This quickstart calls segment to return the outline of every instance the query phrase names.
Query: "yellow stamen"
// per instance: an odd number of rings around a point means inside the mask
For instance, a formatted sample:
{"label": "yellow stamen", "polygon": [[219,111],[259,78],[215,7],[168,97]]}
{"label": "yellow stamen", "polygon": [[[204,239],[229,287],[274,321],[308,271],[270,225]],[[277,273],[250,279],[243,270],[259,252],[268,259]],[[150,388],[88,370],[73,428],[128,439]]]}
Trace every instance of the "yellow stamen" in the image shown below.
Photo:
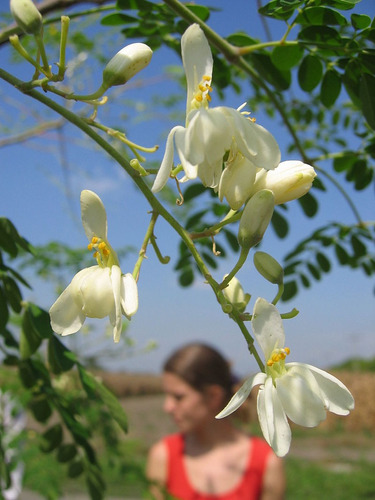
{"label": "yellow stamen", "polygon": [[98,246],[99,250],[105,250],[106,248],[106,244],[105,242],[101,242]]}
{"label": "yellow stamen", "polygon": [[204,75],[202,79],[204,80],[202,81],[211,81],[211,77],[207,75]]}
{"label": "yellow stamen", "polygon": [[93,248],[93,244],[91,243],[87,245],[88,250],[91,251]]}
{"label": "yellow stamen", "polygon": [[99,256],[99,252],[95,252],[93,255],[94,258],[97,258]]}
{"label": "yellow stamen", "polygon": [[198,94],[196,95],[195,96],[195,100],[199,101],[197,102],[202,102],[202,95]]}
{"label": "yellow stamen", "polygon": [[290,354],[290,348],[286,347],[282,349],[276,349],[272,352],[271,356],[267,362],[267,366],[271,367],[276,363],[281,362],[279,361],[285,360],[286,356]]}
{"label": "yellow stamen", "polygon": [[99,238],[95,236],[93,236],[91,242],[92,244],[96,244],[99,240]]}
{"label": "yellow stamen", "polygon": [[210,95],[208,93],[206,96],[207,101],[211,102],[212,99]]}

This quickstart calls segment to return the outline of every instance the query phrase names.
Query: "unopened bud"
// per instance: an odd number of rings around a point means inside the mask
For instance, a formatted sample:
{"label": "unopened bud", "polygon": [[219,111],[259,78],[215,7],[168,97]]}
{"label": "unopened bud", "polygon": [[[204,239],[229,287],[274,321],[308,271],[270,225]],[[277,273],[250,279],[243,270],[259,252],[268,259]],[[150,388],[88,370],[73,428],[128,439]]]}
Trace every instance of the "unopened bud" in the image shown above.
{"label": "unopened bud", "polygon": [[[227,287],[222,290],[226,299],[241,312],[244,311],[250,299],[250,295],[245,293],[241,284],[239,280],[234,276],[230,281]],[[225,279],[227,275],[223,277]]]}
{"label": "unopened bud", "polygon": [[241,247],[248,250],[261,241],[272,217],[274,206],[274,196],[272,191],[264,189],[258,192],[248,201],[241,216],[238,234],[238,241]]}
{"label": "unopened bud", "polygon": [[125,47],[116,54],[107,64],[103,71],[103,82],[102,86],[107,89],[110,87],[124,84],[149,64],[153,53],[150,47],[142,43],[134,43]]}
{"label": "unopened bud", "polygon": [[282,266],[270,255],[265,252],[259,251],[254,254],[254,264],[259,273],[267,280],[271,283],[281,285],[283,282],[284,272]]}
{"label": "unopened bud", "polygon": [[32,0],[10,0],[10,9],[13,17],[18,26],[26,33],[31,34],[38,35],[42,28],[42,17],[38,9],[34,4]]}

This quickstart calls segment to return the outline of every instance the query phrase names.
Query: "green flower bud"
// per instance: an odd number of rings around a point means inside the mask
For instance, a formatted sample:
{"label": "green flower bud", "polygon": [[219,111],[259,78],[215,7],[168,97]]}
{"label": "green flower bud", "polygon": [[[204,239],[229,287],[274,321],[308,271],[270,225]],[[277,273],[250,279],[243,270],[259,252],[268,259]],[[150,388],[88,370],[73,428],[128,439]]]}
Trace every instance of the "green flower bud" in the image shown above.
{"label": "green flower bud", "polygon": [[238,234],[238,242],[243,249],[249,249],[251,248],[261,241],[272,217],[274,206],[274,196],[272,191],[264,189],[258,192],[248,201],[241,216]]}
{"label": "green flower bud", "polygon": [[281,285],[283,282],[284,272],[282,266],[270,255],[265,252],[258,251],[254,255],[254,264],[259,273],[267,280],[271,283]]}
{"label": "green flower bud", "polygon": [[10,9],[14,19],[19,27],[26,33],[31,34],[38,35],[42,28],[42,17],[40,13],[37,8],[31,0],[10,0]]}
{"label": "green flower bud", "polygon": [[134,43],[125,47],[116,54],[108,63],[103,71],[103,82],[102,87],[107,89],[110,87],[124,84],[149,64],[153,53],[150,47],[142,43]]}
{"label": "green flower bud", "polygon": [[[234,276],[230,281],[227,287],[223,289],[224,295],[228,302],[237,308],[240,312],[244,311],[251,297],[250,295],[245,293],[241,284],[239,280]],[[224,278],[225,279],[227,275],[225,275]]]}

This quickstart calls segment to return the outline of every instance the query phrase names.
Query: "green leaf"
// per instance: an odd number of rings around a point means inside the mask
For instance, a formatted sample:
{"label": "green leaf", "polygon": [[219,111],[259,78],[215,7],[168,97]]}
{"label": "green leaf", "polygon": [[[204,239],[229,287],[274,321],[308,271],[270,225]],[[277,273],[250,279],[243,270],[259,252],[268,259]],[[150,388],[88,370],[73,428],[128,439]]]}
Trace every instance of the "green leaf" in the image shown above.
{"label": "green leaf", "polygon": [[200,19],[205,22],[209,19],[210,15],[210,9],[205,6],[201,5],[191,4],[185,4],[186,7],[192,12]]}
{"label": "green leaf", "polygon": [[52,414],[52,410],[48,401],[47,397],[45,395],[41,395],[33,398],[29,403],[29,407],[33,414],[35,419],[40,422],[46,422]]}
{"label": "green leaf", "polygon": [[341,14],[334,10],[327,7],[319,6],[313,6],[303,9],[302,12],[296,18],[295,22],[303,25],[314,26],[322,26],[333,25],[346,26],[348,23],[347,19]]}
{"label": "green leaf", "polygon": [[307,265],[307,267],[309,271],[314,278],[319,281],[321,278],[320,272],[319,271],[312,263],[308,262]]}
{"label": "green leaf", "polygon": [[342,46],[343,42],[339,33],[336,29],[328,26],[308,26],[300,31],[298,35],[298,39],[308,42],[317,46],[317,50],[326,56],[329,55],[336,56],[336,49]]}
{"label": "green leaf", "polygon": [[341,10],[349,10],[354,8],[356,4],[360,2],[362,0],[326,0],[325,3],[333,8],[335,8]]}
{"label": "green leaf", "polygon": [[184,193],[183,192],[184,201],[187,202],[196,197],[200,195],[208,189],[200,183],[196,183],[188,186]]}
{"label": "green leaf", "polygon": [[179,282],[182,287],[187,287],[191,285],[193,283],[194,279],[194,275],[193,270],[189,267],[182,272],[179,277]]}
{"label": "green leaf", "polygon": [[77,450],[76,445],[72,443],[67,443],[69,444],[63,444],[58,448],[56,457],[59,462],[64,463],[71,461],[77,454]]}
{"label": "green leaf", "polygon": [[306,216],[310,218],[315,216],[318,210],[319,205],[315,197],[309,192],[305,194],[305,195],[298,199],[298,201],[304,212]]}
{"label": "green leaf", "polygon": [[233,45],[237,46],[238,47],[242,47],[252,45],[258,43],[256,39],[252,38],[246,33],[242,32],[238,32],[230,35],[227,37],[227,41]]}
{"label": "green leaf", "polygon": [[316,255],[317,262],[322,271],[327,273],[330,271],[331,267],[330,261],[329,260],[323,253],[319,252]]}
{"label": "green leaf", "polygon": [[340,265],[347,265],[350,259],[350,257],[346,250],[340,245],[336,243],[335,246],[335,252]]}
{"label": "green leaf", "polygon": [[351,243],[355,257],[357,258],[362,257],[367,254],[367,249],[365,244],[355,235],[353,234],[351,237]]}
{"label": "green leaf", "polygon": [[303,56],[304,51],[302,47],[298,45],[277,45],[273,50],[271,54],[271,58],[272,62],[278,69],[283,70],[288,70],[297,65]]}
{"label": "green leaf", "polygon": [[270,55],[262,53],[254,53],[247,56],[250,61],[258,73],[278,90],[286,90],[290,87],[291,81],[291,75],[290,71],[281,70],[274,65],[271,59]]}
{"label": "green leaf", "polygon": [[1,286],[0,287],[0,331],[4,329],[8,321],[9,317],[9,312],[8,310],[6,298],[3,290]]}
{"label": "green leaf", "polygon": [[116,397],[98,380],[91,374],[85,370],[82,366],[78,366],[78,369],[82,385],[87,394],[91,398],[95,398],[99,397],[106,406],[112,417],[126,434],[128,426],[127,421],[127,417],[121,405]]}
{"label": "green leaf", "polygon": [[359,94],[362,106],[361,107],[365,118],[369,126],[375,131],[375,77],[366,73],[361,76],[360,83],[360,87]]}
{"label": "green leaf", "polygon": [[136,18],[123,13],[114,13],[106,16],[101,19],[101,24],[105,26],[121,26],[119,25],[137,23],[140,21]]}
{"label": "green leaf", "polygon": [[20,313],[22,309],[21,301],[22,303],[22,296],[19,288],[16,282],[12,278],[5,276],[3,279],[3,291],[5,295],[7,303],[10,305],[14,312]]}
{"label": "green leaf", "polygon": [[37,384],[38,380],[38,376],[34,368],[29,361],[25,360],[27,361],[20,361],[19,366],[19,374],[22,384],[27,388],[31,388]]}
{"label": "green leaf", "polygon": [[80,460],[76,460],[69,464],[68,471],[68,476],[71,478],[76,478],[80,476],[84,471],[84,466],[82,461]]}
{"label": "green leaf", "polygon": [[341,91],[341,78],[338,72],[333,69],[328,69],[324,75],[321,86],[320,93],[320,99],[322,103],[325,107],[330,108],[334,104],[338,97]]}
{"label": "green leaf", "polygon": [[342,80],[349,95],[353,103],[360,109],[362,105],[362,101],[360,95],[360,82],[362,74],[363,73],[361,64],[355,60],[351,60],[345,67],[345,72],[343,76]]}
{"label": "green leaf", "polygon": [[13,257],[16,257],[18,253],[18,246],[25,250],[31,253],[31,247],[27,241],[22,237],[19,234],[12,222],[8,219],[4,217],[0,217],[0,245],[4,250],[6,252]]}
{"label": "green leaf", "polygon": [[348,153],[344,153],[344,156],[337,158],[336,157],[333,161],[334,170],[337,172],[342,172],[351,168],[357,160],[358,156],[351,152],[346,152]]}
{"label": "green leaf", "polygon": [[25,310],[22,320],[22,326],[20,336],[20,356],[23,361],[31,357],[37,350],[42,342],[42,338],[39,334],[34,328],[32,323],[30,319],[30,315]]}
{"label": "green leaf", "polygon": [[282,295],[282,299],[283,301],[287,301],[294,297],[298,292],[298,287],[296,281],[289,281],[284,284],[284,291]]}
{"label": "green leaf", "polygon": [[63,432],[61,424],[56,424],[43,433],[41,437],[41,441],[40,448],[43,452],[48,453],[55,449],[61,444],[63,436]]}
{"label": "green leaf", "polygon": [[72,357],[73,353],[66,348],[59,339],[55,336],[51,336],[48,342],[48,361],[51,371],[55,374],[59,374],[69,370],[75,365],[75,361]]}
{"label": "green leaf", "polygon": [[271,222],[271,224],[276,233],[278,237],[282,239],[286,237],[289,231],[289,227],[288,222],[280,213],[279,211],[275,210],[272,217]]}
{"label": "green leaf", "polygon": [[26,307],[24,315],[28,316],[30,323],[35,331],[42,338],[47,339],[51,337],[53,333],[50,323],[50,317],[48,313],[43,309],[33,303],[29,302]]}
{"label": "green leaf", "polygon": [[371,24],[371,17],[364,14],[357,14],[353,13],[350,17],[352,25],[356,30],[362,30],[368,28]]}
{"label": "green leaf", "polygon": [[278,0],[273,0],[269,2],[269,3],[258,9],[258,12],[263,15],[274,18],[275,19],[286,20],[290,18],[294,12],[294,10],[305,2],[301,0],[290,0],[286,2],[281,2]]}
{"label": "green leaf", "polygon": [[309,280],[306,275],[302,274],[299,275],[299,276],[301,280],[302,285],[306,288],[310,288],[311,284]]}
{"label": "green leaf", "polygon": [[240,247],[239,246],[238,240],[236,235],[234,233],[227,229],[224,229],[223,232],[226,239],[229,245],[234,252],[238,252]]}
{"label": "green leaf", "polygon": [[311,92],[319,83],[322,77],[323,71],[323,66],[320,60],[317,56],[312,55],[308,55],[303,59],[298,71],[298,79],[301,89],[307,92]]}

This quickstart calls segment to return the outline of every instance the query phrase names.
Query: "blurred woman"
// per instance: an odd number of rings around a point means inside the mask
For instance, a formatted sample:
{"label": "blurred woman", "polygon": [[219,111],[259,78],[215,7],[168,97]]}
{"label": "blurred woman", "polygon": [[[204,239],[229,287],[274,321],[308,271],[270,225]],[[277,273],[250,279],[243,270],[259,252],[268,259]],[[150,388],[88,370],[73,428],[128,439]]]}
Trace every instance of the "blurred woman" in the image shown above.
{"label": "blurred woman", "polygon": [[166,395],[164,409],[173,419],[180,432],[165,437],[154,445],[149,452],[147,467],[147,475],[152,483],[151,493],[156,500],[175,498],[179,500],[279,500],[284,499],[285,487],[285,479],[282,461],[262,439],[250,436],[235,427],[230,417],[218,420],[214,416],[220,412],[231,398],[233,381],[228,363],[218,351],[204,344],[193,343],[179,349],[164,363],[163,386]]}

